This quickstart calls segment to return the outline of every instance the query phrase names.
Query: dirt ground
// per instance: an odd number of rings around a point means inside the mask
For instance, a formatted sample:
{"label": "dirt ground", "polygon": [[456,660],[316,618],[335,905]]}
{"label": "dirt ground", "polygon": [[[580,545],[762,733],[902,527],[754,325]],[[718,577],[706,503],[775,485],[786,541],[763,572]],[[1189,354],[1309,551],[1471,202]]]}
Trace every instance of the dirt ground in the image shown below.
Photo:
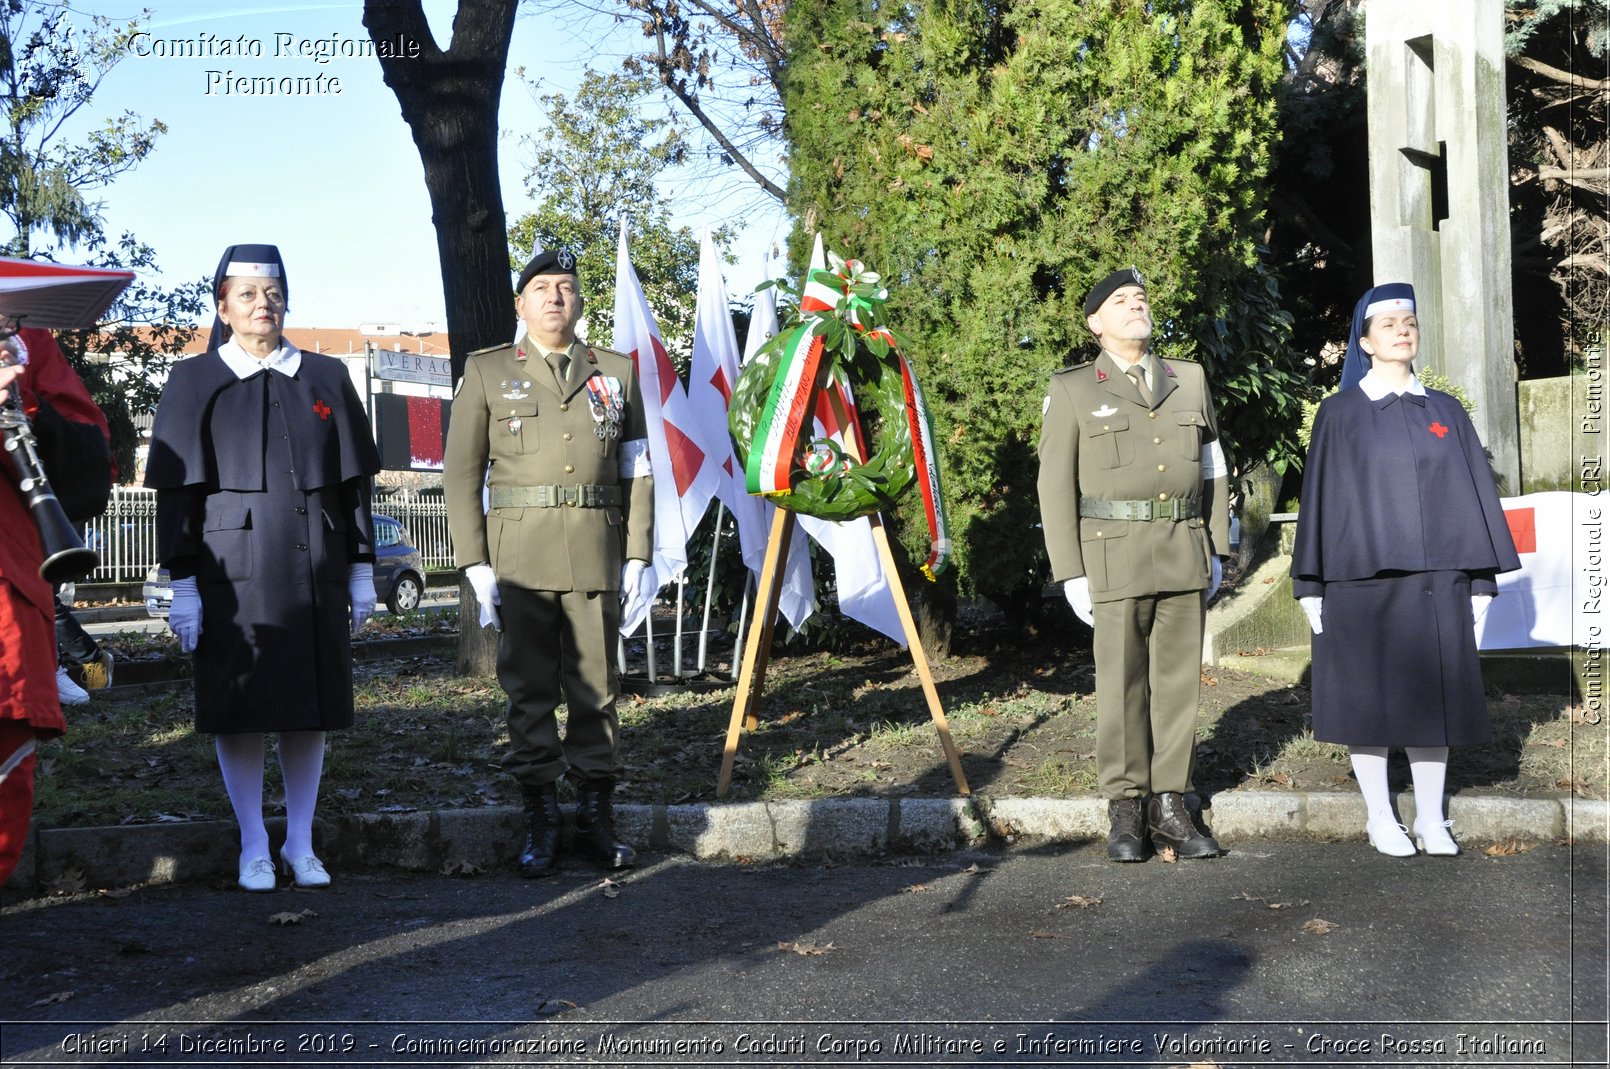
{"label": "dirt ground", "polygon": [[[777,644],[759,701],[757,730],[740,738],[730,798],[949,795],[956,789],[909,654],[885,640],[867,638],[848,648],[802,652]],[[1056,616],[1035,633],[1010,629],[997,617],[982,617],[958,629],[951,656],[932,664],[938,690],[972,792],[998,796],[1067,796],[1094,792],[1094,674],[1086,630]],[[514,804],[519,796],[498,763],[507,741],[503,697],[494,680],[456,677],[450,635],[433,652],[358,663],[358,727],[330,735],[321,811],[330,814]],[[70,734],[42,749],[37,816],[41,827],[215,819],[229,815],[209,738],[193,733],[190,694],[180,684],[133,694],[106,693],[70,711]],[[1312,741],[1308,730],[1309,690],[1228,665],[1202,673],[1196,784],[1205,793],[1237,789],[1349,790],[1352,782],[1344,748]],[[1605,798],[1606,726],[1568,695],[1489,691],[1494,742],[1454,752],[1448,786],[1455,792]],[[730,644],[712,650],[712,677],[650,696],[627,694],[620,706],[626,775],[618,796],[626,802],[674,803],[714,799],[733,698]],[[1407,767],[1397,753],[1391,766],[1395,784],[1408,785]],[[277,791],[272,760],[267,794],[272,805]]]}

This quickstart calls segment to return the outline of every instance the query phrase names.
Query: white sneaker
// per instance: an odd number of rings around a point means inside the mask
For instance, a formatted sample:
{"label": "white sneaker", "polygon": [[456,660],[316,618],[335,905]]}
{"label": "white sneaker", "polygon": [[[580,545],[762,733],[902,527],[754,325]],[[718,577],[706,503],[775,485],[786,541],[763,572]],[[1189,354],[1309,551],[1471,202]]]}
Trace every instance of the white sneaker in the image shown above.
{"label": "white sneaker", "polygon": [[1451,819],[1424,825],[1417,820],[1414,829],[1416,845],[1427,854],[1433,856],[1457,856],[1460,852],[1460,848],[1450,834]]}
{"label": "white sneaker", "polygon": [[88,692],[73,681],[65,667],[59,666],[56,676],[59,700],[63,706],[86,704],[90,699]]}
{"label": "white sneaker", "polygon": [[1417,851],[1414,843],[1410,841],[1405,827],[1388,816],[1370,820],[1367,825],[1367,838],[1377,851],[1385,855],[1395,857],[1413,857]]}

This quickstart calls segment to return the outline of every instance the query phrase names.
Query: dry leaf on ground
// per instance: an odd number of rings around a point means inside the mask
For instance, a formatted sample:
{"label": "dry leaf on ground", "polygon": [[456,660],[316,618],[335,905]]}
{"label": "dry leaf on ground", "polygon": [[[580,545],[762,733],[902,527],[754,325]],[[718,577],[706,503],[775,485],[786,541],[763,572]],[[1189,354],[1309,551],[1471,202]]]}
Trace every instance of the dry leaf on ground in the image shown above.
{"label": "dry leaf on ground", "polygon": [[613,899],[619,896],[621,885],[612,879],[606,878],[599,885],[605,897]]}
{"label": "dry leaf on ground", "polygon": [[976,862],[961,870],[960,871],[964,874],[979,874],[985,871]]}
{"label": "dry leaf on ground", "polygon": [[921,883],[911,884],[902,889],[906,893],[926,893],[929,889],[928,885]]}
{"label": "dry leaf on ground", "polygon": [[1100,897],[1076,895],[1069,895],[1056,907],[1060,909],[1073,908],[1085,909],[1099,906],[1103,901]]}
{"label": "dry leaf on ground", "polygon": [[836,949],[833,943],[823,944],[792,942],[777,942],[777,949],[781,951],[791,951],[801,956],[820,956],[831,952]]}
{"label": "dry leaf on ground", "polygon": [[72,868],[64,871],[60,874],[49,884],[48,889],[52,894],[63,894],[72,893],[84,890],[86,884],[84,873],[79,868]]}
{"label": "dry leaf on ground", "polygon": [[1483,853],[1491,857],[1501,857],[1512,856],[1523,853],[1535,848],[1537,844],[1513,837],[1484,847]]}
{"label": "dry leaf on ground", "polygon": [[74,997],[75,992],[71,991],[58,991],[44,997],[32,1003],[32,1007],[41,1007],[56,1004],[63,1003]]}
{"label": "dry leaf on ground", "polygon": [[1313,934],[1324,935],[1339,927],[1337,923],[1315,918],[1303,924],[1301,930]]}
{"label": "dry leaf on ground", "polygon": [[1177,863],[1177,851],[1172,847],[1166,845],[1157,850],[1157,855],[1162,862],[1168,864],[1172,864]]}
{"label": "dry leaf on ground", "polygon": [[283,926],[296,925],[301,923],[305,918],[318,916],[316,912],[308,908],[298,912],[280,912],[272,914],[268,919],[268,923]]}

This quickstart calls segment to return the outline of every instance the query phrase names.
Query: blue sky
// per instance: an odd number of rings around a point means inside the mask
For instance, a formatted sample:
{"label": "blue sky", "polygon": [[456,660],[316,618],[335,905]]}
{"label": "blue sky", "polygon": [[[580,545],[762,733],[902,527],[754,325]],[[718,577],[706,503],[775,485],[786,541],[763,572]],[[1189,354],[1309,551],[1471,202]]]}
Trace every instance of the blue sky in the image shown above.
{"label": "blue sky", "polygon": [[[360,322],[445,323],[434,233],[417,150],[375,59],[335,57],[324,63],[298,52],[304,40],[352,46],[367,43],[360,3],[228,5],[198,0],[148,0],[153,12],[144,41],[111,72],[79,119],[81,129],[125,108],[167,124],[168,132],[140,166],[97,193],[112,234],[127,229],[155,248],[165,283],[210,276],[224,247],[237,242],[269,242],[279,245],[286,260],[291,294],[289,326],[356,327]],[[580,26],[522,11],[516,25],[510,64],[542,79],[542,92],[571,92],[587,65],[613,71],[634,41],[598,22]],[[671,179],[666,185],[678,225],[716,225],[739,213],[750,222],[735,248],[741,262],[727,270],[728,292],[736,297],[768,277],[767,250],[786,239],[787,225],[779,212],[756,212],[756,197],[738,186],[712,198],[705,184]],[[502,191],[510,221],[532,206],[522,187],[526,156],[519,135],[539,132],[545,123],[531,89],[509,72],[500,109]],[[323,92],[302,96],[258,96],[226,91],[228,72],[239,78],[323,78]],[[453,0],[426,0],[433,33],[444,48],[450,41]],[[139,9],[105,2],[74,4],[77,9],[126,21]],[[242,42],[262,55],[218,55],[223,41]],[[211,49],[211,56],[171,54]]]}

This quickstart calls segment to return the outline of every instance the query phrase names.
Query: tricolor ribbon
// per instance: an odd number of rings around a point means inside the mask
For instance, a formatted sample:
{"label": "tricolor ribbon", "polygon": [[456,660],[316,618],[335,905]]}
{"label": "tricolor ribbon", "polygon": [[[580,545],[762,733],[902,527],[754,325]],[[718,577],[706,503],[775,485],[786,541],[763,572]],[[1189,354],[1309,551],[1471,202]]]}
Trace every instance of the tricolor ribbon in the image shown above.
{"label": "tricolor ribbon", "polygon": [[[866,271],[860,262],[832,256],[833,270],[823,269],[820,237],[800,300],[801,324],[788,336],[781,350],[781,363],[757,422],[746,466],[746,487],[749,493],[775,497],[790,494],[796,466],[815,478],[841,475],[840,453],[848,455],[857,463],[865,463],[867,451],[865,436],[853,406],[848,401],[846,370],[834,354],[824,353],[827,321],[836,316],[885,361],[890,353],[897,360],[903,388],[905,414],[931,542],[930,553],[920,570],[931,581],[945,570],[951,548],[931,418],[920,387],[892,332],[877,324],[879,306],[888,297],[876,274]],[[840,442],[812,443],[808,432],[812,418],[825,404],[844,418],[822,421],[826,427],[845,421]],[[830,459],[819,454],[817,444],[833,455]]]}

